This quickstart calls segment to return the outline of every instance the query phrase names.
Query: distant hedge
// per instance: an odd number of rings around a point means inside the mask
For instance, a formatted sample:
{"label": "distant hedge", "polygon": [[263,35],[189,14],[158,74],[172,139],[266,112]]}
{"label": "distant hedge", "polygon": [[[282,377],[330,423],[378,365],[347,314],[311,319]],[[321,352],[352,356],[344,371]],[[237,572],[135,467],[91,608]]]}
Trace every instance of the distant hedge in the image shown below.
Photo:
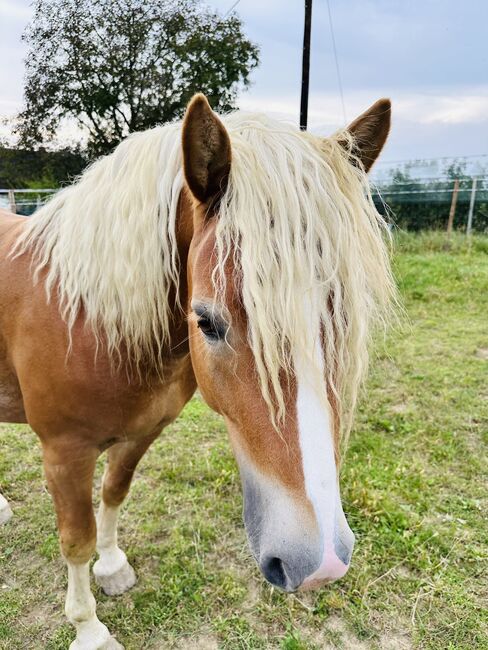
{"label": "distant hedge", "polygon": [[81,153],[67,148],[55,151],[48,151],[42,148],[35,151],[31,150],[0,147],[0,188],[36,188],[34,189],[57,187],[70,183],[77,175],[81,173],[88,163],[87,158]]}

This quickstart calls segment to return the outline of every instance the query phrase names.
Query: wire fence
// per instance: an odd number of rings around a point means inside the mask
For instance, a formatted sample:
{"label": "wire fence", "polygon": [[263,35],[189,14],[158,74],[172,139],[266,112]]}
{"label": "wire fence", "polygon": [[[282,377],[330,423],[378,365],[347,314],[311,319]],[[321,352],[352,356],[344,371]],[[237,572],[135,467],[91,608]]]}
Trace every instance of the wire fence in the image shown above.
{"label": "wire fence", "polygon": [[[488,232],[488,174],[473,176],[462,176],[458,178],[432,177],[425,177],[419,180],[406,179],[402,174],[392,177],[388,182],[381,180],[372,183],[373,197],[379,211],[389,219],[392,224],[406,230],[458,229],[468,231]],[[0,206],[22,215],[29,216],[45,203],[57,190],[53,189],[0,189]]]}
{"label": "wire fence", "polygon": [[0,208],[8,208],[11,212],[27,216],[33,214],[38,208],[42,206],[47,199],[58,190],[52,189],[0,189]]}
{"label": "wire fence", "polygon": [[406,180],[400,175],[388,183],[382,182],[373,185],[373,196],[379,211],[388,216],[392,223],[406,230],[443,229],[488,232],[488,175],[453,178],[424,178],[420,180]]}

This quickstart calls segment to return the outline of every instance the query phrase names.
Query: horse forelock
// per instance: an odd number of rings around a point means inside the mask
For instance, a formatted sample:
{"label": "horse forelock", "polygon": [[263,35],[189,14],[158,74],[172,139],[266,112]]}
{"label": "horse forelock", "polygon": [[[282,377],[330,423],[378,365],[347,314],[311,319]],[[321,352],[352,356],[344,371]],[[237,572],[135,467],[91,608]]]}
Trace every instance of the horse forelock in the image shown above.
{"label": "horse forelock", "polygon": [[[227,188],[220,202],[215,233],[217,260],[213,275],[216,293],[225,296],[226,264],[231,257],[240,281],[240,292],[248,323],[248,340],[253,352],[261,388],[277,429],[285,416],[286,406],[282,384],[283,373],[294,373],[294,359],[299,358],[307,365],[327,408],[334,412],[334,423],[346,441],[360,387],[367,368],[369,341],[374,324],[384,324],[396,294],[389,264],[388,231],[373,202],[367,177],[360,167],[351,164],[350,154],[353,144],[348,133],[341,132],[328,139],[323,139],[263,116],[232,115],[223,121],[229,132],[232,145],[232,164]],[[323,349],[323,363],[317,363],[317,344]],[[318,337],[310,336],[311,326]]]}

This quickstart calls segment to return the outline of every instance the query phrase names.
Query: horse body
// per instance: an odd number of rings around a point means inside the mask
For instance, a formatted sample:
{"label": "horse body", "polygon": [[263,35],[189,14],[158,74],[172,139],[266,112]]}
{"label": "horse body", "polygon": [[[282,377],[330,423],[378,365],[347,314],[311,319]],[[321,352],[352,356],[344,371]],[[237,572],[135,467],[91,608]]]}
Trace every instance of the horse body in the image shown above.
{"label": "horse body", "polygon": [[[224,416],[241,475],[244,494],[244,518],[252,551],[266,579],[286,591],[319,585],[342,576],[348,570],[354,539],[342,510],[338,480],[339,437],[345,409],[341,403],[341,382],[352,381],[352,404],[364,363],[368,309],[390,293],[390,276],[373,207],[365,197],[364,171],[354,171],[339,140],[328,149],[337,162],[324,166],[322,144],[315,139],[262,122],[238,122],[231,136],[201,95],[192,101],[182,127],[173,126],[131,139],[83,175],[97,202],[104,201],[111,216],[105,216],[90,195],[63,191],[31,221],[2,212],[0,222],[0,421],[29,423],[41,440],[46,478],[55,505],[62,552],[68,566],[67,615],[78,631],[71,650],[109,650],[121,647],[98,619],[89,583],[89,562],[96,548],[100,556],[92,570],[106,594],[120,594],[135,583],[135,575],[117,541],[117,517],[139,460],[163,428],[176,418],[198,385],[208,405]],[[355,159],[367,172],[385,141],[389,124],[389,103],[379,103],[350,126],[361,144]],[[96,522],[92,504],[92,484],[96,459],[107,448],[109,460],[103,481],[101,505]],[[309,187],[312,182],[324,183],[323,173],[338,196],[336,204]],[[297,183],[297,199],[289,185],[278,192],[279,170]],[[273,204],[273,194],[279,196],[260,237],[259,215]],[[0,524],[11,514],[0,494]],[[256,194],[248,185],[247,168],[255,183],[264,183]],[[258,153],[270,158],[258,175]],[[351,205],[368,212],[368,216],[354,215]],[[358,248],[347,258],[344,243]],[[363,233],[365,252],[361,252],[358,233]],[[284,141],[283,151],[266,154]],[[294,169],[293,147],[301,165]],[[315,213],[324,209],[330,222]],[[120,198],[111,188],[117,182]],[[82,201],[87,219],[79,212]],[[347,180],[355,186],[348,194]]]}
{"label": "horse body", "polygon": [[[135,576],[116,543],[117,510],[126,495],[136,466],[143,454],[165,426],[174,420],[195,391],[196,385],[188,349],[186,316],[182,310],[175,310],[167,347],[162,351],[163,365],[158,369],[142,367],[132,370],[123,356],[116,364],[86,324],[81,312],[70,332],[62,317],[56,296],[48,300],[42,279],[33,286],[31,270],[32,260],[28,253],[12,259],[9,255],[27,220],[4,213],[0,217],[0,390],[0,422],[28,422],[41,439],[45,472],[56,511],[62,551],[68,563],[73,589],[67,600],[67,614],[74,623],[79,616],[86,619],[81,648],[119,647],[94,615],[87,580],[87,564],[94,551],[96,526],[91,503],[92,478],[96,459],[102,451],[109,448],[109,466],[103,482],[102,504],[98,524],[98,547],[100,554],[97,578],[107,593],[118,594],[134,584]],[[11,509],[0,494],[0,523],[10,517]],[[186,260],[188,244],[184,236],[179,243],[180,259]],[[180,300],[184,304],[186,300],[186,284],[182,282]]]}

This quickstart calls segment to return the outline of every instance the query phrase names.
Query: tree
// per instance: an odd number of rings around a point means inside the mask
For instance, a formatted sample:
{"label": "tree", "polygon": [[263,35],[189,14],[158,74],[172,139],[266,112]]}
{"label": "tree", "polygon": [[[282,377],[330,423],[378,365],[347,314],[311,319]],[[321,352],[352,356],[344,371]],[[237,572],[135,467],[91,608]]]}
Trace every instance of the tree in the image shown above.
{"label": "tree", "polygon": [[37,150],[5,147],[0,144],[0,188],[55,188],[73,181],[76,176],[80,174],[87,164],[87,160],[80,151],[73,151],[67,148],[49,151],[40,146]]}
{"label": "tree", "polygon": [[447,178],[451,180],[462,179],[468,177],[466,170],[466,160],[454,159],[445,166],[444,173]]}
{"label": "tree", "polygon": [[226,111],[232,109],[239,89],[249,85],[249,73],[258,65],[259,48],[245,37],[242,22],[235,13],[225,18],[204,6],[198,0],[52,0],[34,0],[34,16],[23,37],[29,46],[26,62],[25,101],[16,129],[24,146],[48,142],[54,138],[62,121],[66,118],[74,120],[87,134],[90,155],[107,153],[130,132],[144,129],[181,117],[188,101],[195,92],[205,92],[215,110]]}

